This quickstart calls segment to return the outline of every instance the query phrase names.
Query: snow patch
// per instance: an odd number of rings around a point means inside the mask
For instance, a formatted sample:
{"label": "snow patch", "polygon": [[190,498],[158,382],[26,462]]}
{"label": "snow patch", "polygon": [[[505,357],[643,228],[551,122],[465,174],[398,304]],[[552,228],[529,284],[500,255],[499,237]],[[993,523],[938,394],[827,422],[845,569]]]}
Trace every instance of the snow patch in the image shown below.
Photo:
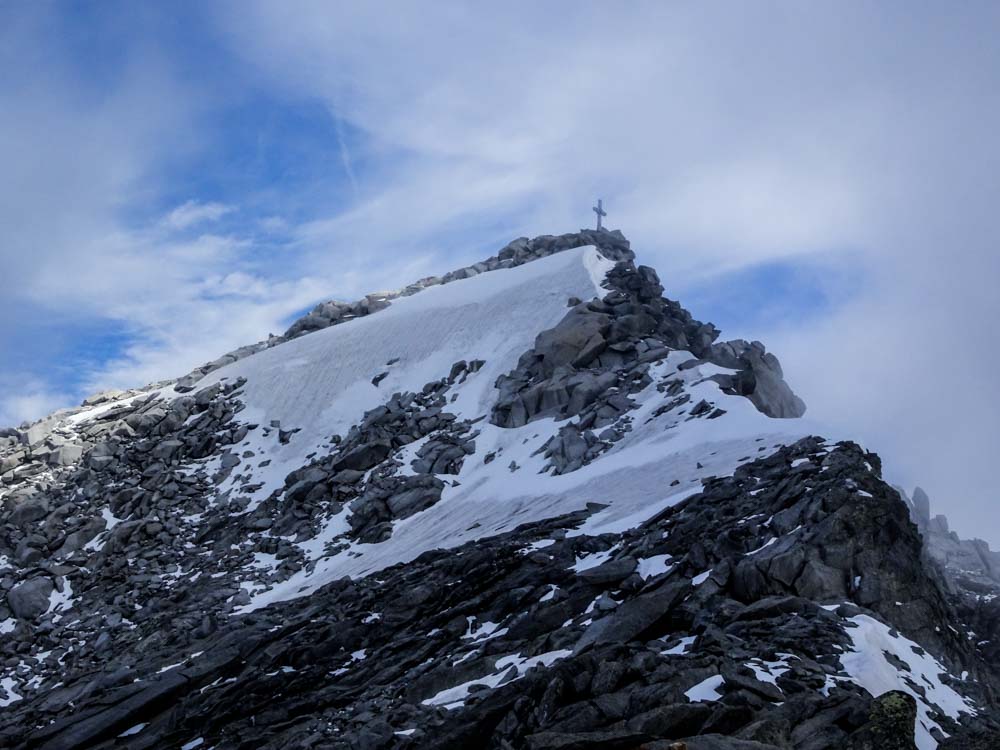
{"label": "snow patch", "polygon": [[639,558],[638,561],[637,573],[644,579],[649,578],[667,573],[674,567],[668,563],[673,558],[668,554],[662,554],[644,558]]}
{"label": "snow patch", "polygon": [[722,697],[720,689],[724,682],[722,675],[714,675],[693,686],[685,692],[685,696],[692,702],[709,701],[716,701]]}
{"label": "snow patch", "polygon": [[[899,690],[910,694],[917,701],[916,743],[919,750],[934,750],[938,745],[931,732],[936,730],[947,736],[929,714],[935,705],[948,717],[958,720],[961,714],[977,715],[972,701],[960,694],[941,679],[948,674],[945,667],[917,644],[901,635],[893,636],[888,626],[867,615],[858,615],[847,619],[852,624],[845,631],[852,640],[853,648],[839,657],[842,667],[849,678],[835,677],[831,679],[847,679],[859,685],[876,697],[890,691]],[[898,669],[887,658],[886,653],[907,664],[910,670]]]}
{"label": "snow patch", "polygon": [[[537,666],[549,666],[556,661],[572,654],[572,650],[557,650],[530,657],[523,657],[519,654],[503,657],[495,662],[493,673],[484,676],[441,691],[430,698],[423,701],[423,705],[440,705],[450,710],[462,706],[469,694],[471,686],[484,685],[491,690],[504,682],[511,682],[519,679],[531,668]],[[504,680],[509,676],[510,680]]]}

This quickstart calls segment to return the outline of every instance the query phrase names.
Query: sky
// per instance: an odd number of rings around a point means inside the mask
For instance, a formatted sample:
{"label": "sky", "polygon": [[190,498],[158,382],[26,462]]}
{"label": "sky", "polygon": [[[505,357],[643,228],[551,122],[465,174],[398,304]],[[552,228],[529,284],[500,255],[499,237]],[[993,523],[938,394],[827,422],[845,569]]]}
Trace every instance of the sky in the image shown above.
{"label": "sky", "polygon": [[644,264],[656,267],[669,295],[732,337],[765,341],[814,416],[882,455],[890,481],[923,486],[961,534],[1000,543],[994,456],[1000,445],[1000,397],[997,393],[1000,256],[1000,44],[1000,5],[987,2],[536,3],[232,2],[106,2],[0,3],[0,384],[0,424],[33,419],[105,388],[137,386],[180,375],[226,351],[279,332],[318,300],[354,298],[485,258],[514,237],[570,231],[592,224],[594,200],[603,197],[609,226],[623,229]]}

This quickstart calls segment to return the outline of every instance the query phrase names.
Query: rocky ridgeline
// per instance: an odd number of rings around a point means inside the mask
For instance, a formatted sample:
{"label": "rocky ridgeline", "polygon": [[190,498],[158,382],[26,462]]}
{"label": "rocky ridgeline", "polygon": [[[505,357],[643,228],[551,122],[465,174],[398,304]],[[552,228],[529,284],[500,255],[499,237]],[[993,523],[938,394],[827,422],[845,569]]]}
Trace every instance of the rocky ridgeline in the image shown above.
{"label": "rocky ridgeline", "polygon": [[478,263],[449,272],[442,276],[432,276],[421,279],[400,290],[373,293],[353,302],[331,300],[318,304],[310,313],[295,321],[281,337],[272,335],[265,341],[242,347],[201,366],[177,381],[178,390],[190,390],[208,373],[263,350],[314,331],[320,330],[371,314],[389,306],[394,298],[410,296],[430,287],[465,279],[487,272],[517,266],[570,249],[591,245],[598,247],[608,259],[618,260],[635,258],[627,241],[620,231],[600,231],[583,229],[578,232],[559,235],[544,235],[531,239],[524,237],[516,239],[503,248],[498,254]]}
{"label": "rocky ridgeline", "polygon": [[988,544],[980,539],[969,540],[961,539],[956,532],[950,530],[947,516],[939,514],[932,517],[930,500],[925,491],[918,486],[910,499],[903,490],[899,490],[911,509],[911,515],[925,541],[928,554],[945,568],[951,579],[973,590],[981,589],[984,596],[988,597],[991,591],[1000,585],[1000,552],[991,550]]}
{"label": "rocky ridgeline", "polygon": [[774,417],[799,417],[805,412],[805,405],[784,382],[779,362],[759,342],[731,341],[719,344],[713,343],[720,333],[713,325],[699,322],[677,303],[663,297],[663,289],[654,269],[644,266],[635,267],[631,260],[622,260],[608,273],[606,283],[611,292],[601,299],[584,302],[576,300],[567,316],[555,327],[538,335],[533,349],[522,356],[516,369],[498,382],[499,395],[490,420],[501,427],[518,427],[540,417],[582,416],[576,427],[581,430],[607,426],[629,409],[627,394],[649,385],[648,366],[675,350],[689,351],[695,356],[687,367],[708,363],[735,370],[733,374],[712,375],[725,392],[746,397],[764,414]]}
{"label": "rocky ridgeline", "polygon": [[[567,313],[495,385],[495,400],[483,415],[461,419],[453,405],[464,388],[483,378],[483,361],[459,361],[418,391],[389,394],[347,431],[304,453],[278,489],[262,497],[266,446],[296,446],[296,425],[248,422],[241,379],[198,389],[194,374],[176,388],[107,394],[54,418],[0,435],[0,747],[72,750],[87,748],[486,748],[667,750],[676,739],[692,750],[913,748],[915,721],[946,750],[997,747],[999,677],[995,556],[950,534],[915,495],[913,525],[897,493],[881,480],[879,459],[854,445],[807,438],[787,447],[760,437],[730,476],[703,477],[697,493],[630,530],[602,533],[600,497],[580,511],[415,559],[357,580],[340,579],[306,596],[240,615],[253,596],[312,569],[318,557],[391,540],[395,523],[433,507],[469,462],[521,468],[478,446],[483,431],[539,424],[532,448],[546,459],[542,472],[569,474],[597,461],[639,426],[674,432],[692,420],[726,419],[725,397],[742,396],[769,417],[799,416],[805,408],[784,382],[778,361],[757,342],[717,342],[718,332],[666,298],[654,270],[637,265],[620,233],[586,233],[517,240],[485,263],[403,290],[402,294],[592,243],[616,261],[601,299],[568,301]],[[904,676],[907,689],[874,698],[856,684],[859,663]],[[377,305],[325,318],[331,325],[375,311]],[[691,394],[709,381],[720,397]],[[370,380],[377,390],[396,360]]]}
{"label": "rocky ridgeline", "polygon": [[924,541],[925,553],[944,573],[944,584],[959,613],[959,617],[976,640],[978,650],[986,662],[1000,670],[1000,552],[991,550],[988,544],[980,539],[966,540],[950,529],[947,517],[940,514],[932,516],[930,499],[921,487],[916,487],[910,499],[903,490],[899,491],[910,507],[911,518],[917,526]]}
{"label": "rocky ridgeline", "polygon": [[[662,298],[663,289],[653,269],[643,266],[637,275],[630,245],[620,231],[582,230],[576,233],[517,238],[487,260],[438,276],[426,277],[398,291],[374,293],[354,302],[327,301],[316,306],[311,312],[293,323],[283,336],[270,336],[266,341],[240,348],[202,366],[177,381],[177,391],[190,391],[205,375],[238,360],[297,337],[366,316],[387,307],[393,299],[412,295],[429,287],[469,278],[478,274],[521,265],[566,250],[589,245],[596,246],[606,258],[623,263],[617,274],[618,294],[596,304],[578,302],[575,315],[564,321],[563,329],[553,332],[553,338],[584,336],[591,346],[581,349],[582,359],[575,361],[555,356],[559,364],[580,367],[603,352],[605,361],[616,353],[628,353],[627,337],[634,346],[641,338],[652,338],[657,349],[663,345],[688,350],[715,364],[739,371],[735,376],[718,376],[728,392],[749,396],[763,413],[776,417],[800,417],[805,411],[805,404],[785,385],[779,361],[759,343],[736,340],[713,345],[720,332],[713,326],[696,321],[678,303]],[[525,356],[538,357],[556,354],[541,341],[541,350]],[[627,279],[632,288],[621,287],[622,279]],[[615,319],[614,329],[610,325],[610,317]]]}

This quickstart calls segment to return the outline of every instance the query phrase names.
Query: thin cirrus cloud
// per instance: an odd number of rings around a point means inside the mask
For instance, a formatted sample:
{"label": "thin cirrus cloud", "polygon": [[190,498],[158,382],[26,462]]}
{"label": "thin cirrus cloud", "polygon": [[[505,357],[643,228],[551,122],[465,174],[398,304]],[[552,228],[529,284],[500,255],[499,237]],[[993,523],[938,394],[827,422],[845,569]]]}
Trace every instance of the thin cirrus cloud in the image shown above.
{"label": "thin cirrus cloud", "polygon": [[[27,329],[72,310],[99,326],[111,322],[125,330],[118,345],[82,368],[85,378],[66,384],[35,377],[38,395],[157,380],[265,335],[317,300],[395,286],[487,255],[512,236],[564,231],[589,223],[591,201],[600,195],[645,262],[658,268],[669,295],[689,301],[703,320],[721,316],[729,334],[762,339],[781,356],[788,378],[808,402],[812,415],[864,440],[905,484],[922,483],[964,532],[1000,540],[1000,529],[982,530],[996,496],[983,446],[1000,445],[998,403],[988,376],[1000,363],[989,322],[998,319],[995,197],[1000,179],[998,52],[988,33],[998,20],[995,5],[970,3],[948,11],[902,3],[769,3],[764,6],[564,3],[481,6],[338,4],[302,0],[177,6],[199,43],[182,47],[156,24],[124,13],[130,33],[121,76],[88,96],[71,96],[86,68],[53,65],[36,51],[58,43],[36,22],[23,21],[4,39],[23,84],[1,83],[0,153],[18,178],[2,188],[6,304],[20,306]],[[8,367],[5,393],[31,394],[31,378]],[[28,413],[38,400],[0,410],[0,416]]]}
{"label": "thin cirrus cloud", "polygon": [[195,200],[188,200],[168,213],[163,219],[163,226],[170,230],[184,230],[196,226],[214,222],[235,211],[235,207],[216,202],[201,203]]}

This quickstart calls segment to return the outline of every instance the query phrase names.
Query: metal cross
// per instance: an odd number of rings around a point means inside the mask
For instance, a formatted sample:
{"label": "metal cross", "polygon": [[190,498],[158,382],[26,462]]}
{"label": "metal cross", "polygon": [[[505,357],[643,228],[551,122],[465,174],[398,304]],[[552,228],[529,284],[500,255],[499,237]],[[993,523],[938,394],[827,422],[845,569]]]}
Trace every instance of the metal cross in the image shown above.
{"label": "metal cross", "polygon": [[602,230],[602,217],[605,217],[607,215],[603,208],[601,199],[599,199],[596,206],[592,209],[597,215],[597,230]]}

